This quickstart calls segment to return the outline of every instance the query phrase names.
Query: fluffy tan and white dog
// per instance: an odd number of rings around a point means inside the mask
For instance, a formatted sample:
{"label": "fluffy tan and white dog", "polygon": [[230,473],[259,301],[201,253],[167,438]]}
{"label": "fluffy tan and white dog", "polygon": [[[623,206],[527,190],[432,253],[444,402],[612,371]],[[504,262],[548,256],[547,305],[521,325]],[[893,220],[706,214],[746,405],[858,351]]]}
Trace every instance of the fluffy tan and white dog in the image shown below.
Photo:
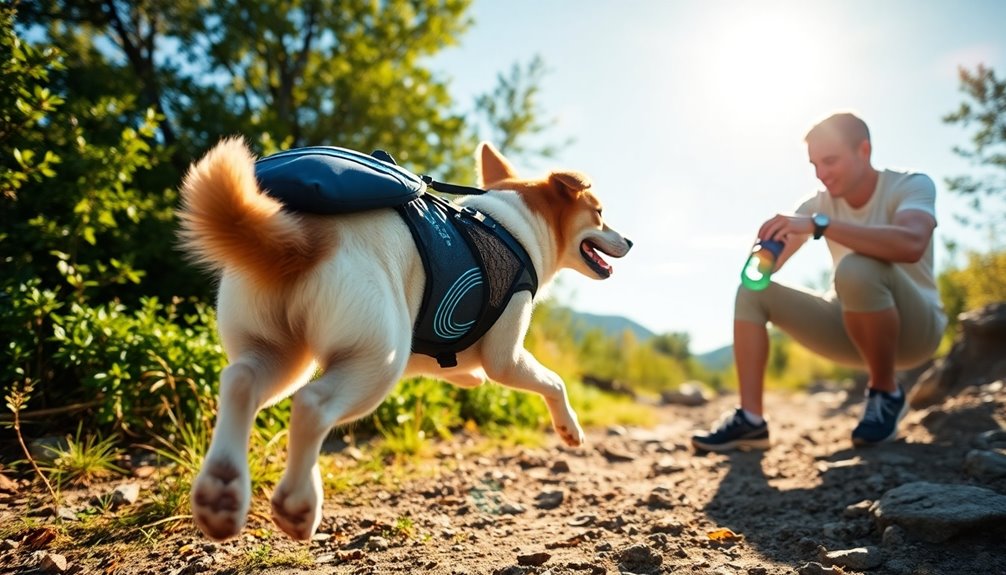
{"label": "fluffy tan and white dog", "polygon": [[[335,216],[297,214],[283,210],[281,202],[259,191],[254,172],[254,158],[241,139],[222,141],[189,170],[182,187],[181,238],[188,255],[220,273],[218,316],[220,335],[230,363],[221,373],[219,411],[209,450],[190,494],[194,521],[206,536],[220,541],[237,535],[245,524],[251,493],[247,454],[254,417],[261,408],[293,394],[286,469],[271,498],[272,516],[277,526],[294,539],[308,540],[319,526],[323,498],[318,456],[322,441],[334,426],[348,423],[374,410],[404,375],[428,374],[464,387],[476,387],[488,380],[540,394],[548,405],[555,430],[569,446],[585,440],[561,378],[540,364],[522,345],[532,312],[531,295],[526,291],[515,294],[494,326],[474,345],[458,354],[458,366],[444,370],[430,357],[411,353],[412,328],[423,298],[426,271],[406,223],[392,208]],[[479,186],[492,191],[462,200],[465,204],[486,213],[509,230],[529,254],[542,288],[564,267],[603,280],[611,275],[611,268],[597,252],[620,258],[630,250],[631,242],[605,224],[588,178],[579,172],[559,171],[537,180],[520,179],[508,161],[490,145],[482,143],[477,153]],[[319,366],[322,375],[308,382]]]}

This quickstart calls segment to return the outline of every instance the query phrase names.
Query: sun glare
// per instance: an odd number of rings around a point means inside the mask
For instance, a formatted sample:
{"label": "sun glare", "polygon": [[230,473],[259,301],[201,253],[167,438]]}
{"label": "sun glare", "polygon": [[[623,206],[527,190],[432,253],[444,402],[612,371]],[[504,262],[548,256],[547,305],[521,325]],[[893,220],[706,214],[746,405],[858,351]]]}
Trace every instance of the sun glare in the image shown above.
{"label": "sun glare", "polygon": [[822,47],[825,41],[811,24],[812,19],[794,10],[778,11],[758,10],[757,4],[752,4],[748,13],[737,15],[713,28],[712,37],[708,39],[705,70],[708,75],[708,85],[714,94],[713,100],[728,120],[767,118],[801,111],[826,88],[829,70]]}

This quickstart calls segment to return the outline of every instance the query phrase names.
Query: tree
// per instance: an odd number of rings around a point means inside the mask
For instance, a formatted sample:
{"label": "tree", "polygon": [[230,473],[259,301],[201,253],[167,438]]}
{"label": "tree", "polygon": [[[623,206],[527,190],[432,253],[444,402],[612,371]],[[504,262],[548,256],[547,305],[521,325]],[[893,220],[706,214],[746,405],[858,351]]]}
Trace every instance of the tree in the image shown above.
{"label": "tree", "polygon": [[[471,177],[474,143],[464,115],[454,112],[446,81],[427,68],[424,59],[456,41],[471,23],[465,13],[471,0],[391,0],[383,3],[364,0],[236,0],[208,3],[189,0],[183,2],[104,0],[62,0],[46,2],[24,14],[27,23],[44,25],[52,42],[70,54],[90,39],[89,51],[102,39],[111,40],[101,45],[116,48],[103,59],[106,67],[120,61],[119,73],[137,88],[139,106],[152,106],[163,119],[158,136],[169,148],[177,174],[221,136],[238,133],[251,137],[261,152],[307,145],[338,145],[366,151],[380,147],[391,151],[403,164],[444,177]],[[77,70],[85,77],[97,58]]]}
{"label": "tree", "polygon": [[513,65],[508,75],[498,74],[496,88],[476,98],[476,110],[483,120],[490,134],[490,138],[502,153],[511,158],[534,156],[548,158],[554,156],[561,147],[569,145],[573,140],[568,139],[560,144],[543,144],[533,147],[525,141],[530,137],[538,136],[550,130],[556,123],[555,119],[543,120],[539,99],[541,82],[546,72],[544,60],[537,54],[524,68],[519,64]]}
{"label": "tree", "polygon": [[[970,148],[954,147],[954,152],[967,159],[981,171],[981,175],[964,175],[948,178],[947,183],[949,190],[971,199],[970,205],[976,213],[982,215],[993,237],[998,237],[996,231],[1006,219],[1006,142],[1006,81],[996,77],[994,70],[979,64],[973,72],[963,67],[959,69],[960,88],[966,97],[957,110],[943,117],[944,122],[969,127],[974,123],[977,129],[972,135]],[[973,223],[969,217],[961,216],[964,223]]]}

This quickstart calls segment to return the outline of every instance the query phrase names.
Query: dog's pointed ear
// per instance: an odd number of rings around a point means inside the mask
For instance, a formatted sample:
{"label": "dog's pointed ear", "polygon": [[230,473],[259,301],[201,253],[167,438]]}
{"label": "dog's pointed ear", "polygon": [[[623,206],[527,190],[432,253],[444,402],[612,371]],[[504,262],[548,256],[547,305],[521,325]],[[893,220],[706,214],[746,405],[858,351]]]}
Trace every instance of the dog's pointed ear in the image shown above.
{"label": "dog's pointed ear", "polygon": [[485,189],[495,183],[505,179],[518,177],[516,171],[505,157],[491,144],[487,142],[480,142],[476,152],[476,156],[478,187]]}
{"label": "dog's pointed ear", "polygon": [[587,175],[576,171],[561,171],[552,173],[549,177],[550,182],[556,187],[561,190],[566,191],[574,195],[591,187],[592,183]]}

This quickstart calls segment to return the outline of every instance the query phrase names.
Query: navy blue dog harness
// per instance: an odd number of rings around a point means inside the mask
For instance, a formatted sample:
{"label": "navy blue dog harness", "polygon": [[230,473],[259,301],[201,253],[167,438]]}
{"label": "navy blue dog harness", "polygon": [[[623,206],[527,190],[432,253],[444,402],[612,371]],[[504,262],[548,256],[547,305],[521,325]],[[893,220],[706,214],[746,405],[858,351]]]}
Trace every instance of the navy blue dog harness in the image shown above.
{"label": "navy blue dog harness", "polygon": [[386,207],[394,207],[409,228],[422,260],[426,277],[423,299],[414,325],[412,351],[434,357],[442,368],[457,366],[456,354],[468,348],[486,333],[498,319],[514,294],[526,290],[534,296],[538,286],[537,276],[528,254],[511,233],[487,214],[448,201],[426,192],[428,187],[449,193],[484,193],[478,189],[439,183],[426,176],[420,177],[399,167],[387,153],[378,151],[372,156],[337,147],[305,147],[282,152],[257,160],[255,168],[259,185],[268,194],[279,199],[290,211],[320,214],[342,214]]}

